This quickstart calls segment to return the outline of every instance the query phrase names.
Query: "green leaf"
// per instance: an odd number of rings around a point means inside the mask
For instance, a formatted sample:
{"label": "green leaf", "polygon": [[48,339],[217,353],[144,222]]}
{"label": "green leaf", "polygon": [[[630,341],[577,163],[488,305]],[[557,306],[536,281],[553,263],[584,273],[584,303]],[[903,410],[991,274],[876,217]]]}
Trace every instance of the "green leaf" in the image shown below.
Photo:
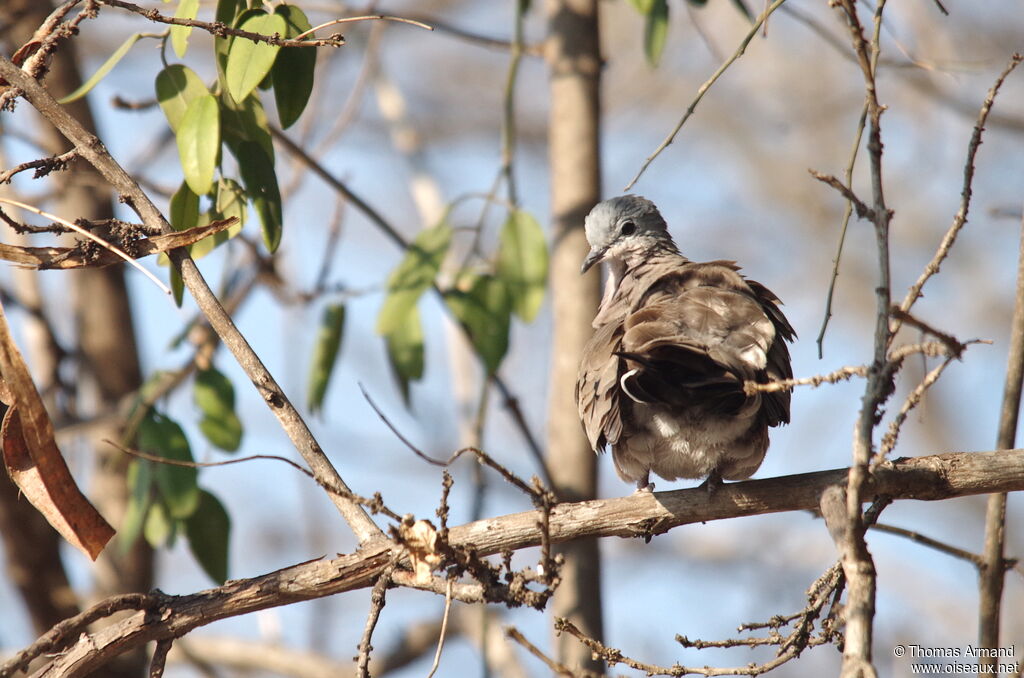
{"label": "green leaf", "polygon": [[[186,518],[194,512],[198,504],[197,468],[157,463],[154,468],[154,476],[161,500],[166,506],[171,517],[177,519]],[[138,447],[149,454],[172,460],[190,462],[194,461],[186,435],[178,424],[151,409],[139,426],[138,437]]]}
{"label": "green leaf", "polygon": [[170,544],[176,534],[176,526],[167,513],[165,506],[160,502],[154,502],[150,507],[146,515],[143,533],[146,540],[154,549]]}
{"label": "green leaf", "polygon": [[275,252],[280,243],[283,228],[281,200],[272,157],[268,157],[259,144],[252,141],[244,141],[239,146],[236,155],[245,188],[260,219],[264,242],[269,252]]}
{"label": "green leaf", "polygon": [[514,312],[525,322],[532,322],[543,302],[548,269],[548,252],[543,230],[535,219],[526,212],[516,210],[510,214],[501,231],[496,275],[504,282],[509,294]]}
{"label": "green leaf", "polygon": [[667,0],[653,0],[646,16],[644,43],[646,57],[650,66],[654,67],[658,65],[666,43],[669,23],[669,9]]}
{"label": "green leaf", "polygon": [[[264,42],[257,43],[245,38],[235,37],[229,48],[225,73],[228,92],[237,103],[243,101],[269,72],[281,47]],[[239,29],[270,36],[276,34],[282,36],[286,35],[287,27],[285,18],[278,14],[268,14],[261,12],[246,19]]]}
{"label": "green leaf", "polygon": [[257,97],[248,97],[240,104],[235,101],[224,91],[220,98],[221,105],[222,127],[224,139],[232,153],[238,158],[241,145],[246,141],[255,141],[272,161],[275,157],[272,138],[270,133],[265,110]]}
{"label": "green leaf", "polygon": [[450,309],[467,330],[474,348],[489,374],[495,373],[507,351],[509,337],[511,306],[508,293],[502,281],[492,275],[469,276],[470,283],[466,291],[458,289],[446,291],[444,298]]}
{"label": "green leaf", "polygon": [[189,104],[176,135],[180,159],[185,179],[192,191],[198,195],[207,194],[211,189],[220,147],[219,112],[216,98],[208,93],[197,98]]}
{"label": "green leaf", "polygon": [[[215,21],[222,23],[227,26],[237,27],[236,22],[246,10],[246,0],[218,0],[215,12]],[[214,36],[214,48],[219,78],[223,79],[227,61],[227,57],[232,39],[232,36]]]}
{"label": "green leaf", "polygon": [[322,409],[324,399],[336,361],[339,352],[345,319],[345,307],[342,303],[328,305],[324,310],[315,345],[310,371],[308,393],[308,407],[313,414]]}
{"label": "green leaf", "polygon": [[[170,26],[170,36],[173,49],[178,58],[183,58],[187,50],[189,37],[193,29],[193,26],[177,25]],[[181,0],[173,17],[184,19],[195,19],[197,15],[199,6],[199,0]]]}
{"label": "green leaf", "polygon": [[131,48],[143,35],[139,33],[135,33],[128,37],[100,67],[94,74],[83,83],[77,89],[58,100],[58,103],[65,104],[72,102],[84,96],[109,73],[128,52]]}
{"label": "green leaf", "polygon": [[156,77],[155,88],[158,102],[172,130],[177,132],[188,108],[192,102],[200,97],[209,93],[201,78],[192,70],[181,64],[173,64],[163,69]]}
{"label": "green leaf", "polygon": [[404,402],[409,405],[409,386],[411,381],[421,379],[424,371],[424,337],[418,308],[414,305],[406,314],[402,321],[385,336],[388,359],[402,394]]}
{"label": "green leaf", "polygon": [[184,285],[183,279],[178,269],[172,266],[170,270],[169,279],[170,285],[175,303],[178,308],[182,307],[185,286]]}
{"label": "green leaf", "polygon": [[129,464],[126,474],[126,483],[130,493],[128,504],[118,532],[119,546],[122,554],[126,554],[134,544],[143,530],[143,525],[152,501],[153,469],[153,463],[147,460],[139,459],[133,459]]}
{"label": "green leaf", "polygon": [[[298,119],[306,106],[313,88],[317,55],[315,47],[284,47],[279,53],[272,69],[274,95],[281,127],[286,130]],[[275,13],[285,18],[287,25],[287,37],[292,38],[310,29],[311,25],[306,16],[299,8],[293,5],[282,4],[275,9]]]}
{"label": "green leaf", "polygon": [[218,584],[222,584],[226,581],[228,572],[229,544],[231,525],[230,517],[221,502],[212,494],[201,489],[199,505],[195,512],[185,523],[185,529],[191,551],[205,572]]}
{"label": "green leaf", "polygon": [[389,334],[405,321],[410,311],[416,304],[423,292],[432,284],[450,244],[453,232],[451,227],[447,222],[443,221],[436,226],[423,230],[411,244],[404,258],[389,277],[387,288],[388,293],[378,317],[377,328],[378,333],[385,335]]}
{"label": "green leaf", "polygon": [[248,213],[244,189],[232,179],[222,178],[217,182],[215,203],[204,223],[208,223],[214,220],[236,217],[237,221],[229,228],[199,240],[189,248],[193,259],[199,259],[205,256],[216,247],[236,236],[243,229],[245,220]]}
{"label": "green leaf", "polygon": [[175,230],[180,231],[195,227],[199,220],[199,196],[191,190],[187,183],[183,182],[170,200],[170,223]]}
{"label": "green leaf", "polygon": [[241,423],[234,409],[235,395],[233,386],[229,379],[213,367],[197,372],[195,379],[194,392],[194,401],[204,415],[199,424],[200,430],[210,443],[227,452],[235,452],[239,448],[243,431]]}
{"label": "green leaf", "polygon": [[[199,197],[189,187],[187,182],[183,182],[172,197],[170,203],[170,224],[176,230],[185,230],[196,226],[199,222]],[[176,305],[180,308],[183,302],[184,284],[178,269],[171,264],[169,259],[165,253],[160,254],[160,264],[170,266],[170,280],[173,297]]]}

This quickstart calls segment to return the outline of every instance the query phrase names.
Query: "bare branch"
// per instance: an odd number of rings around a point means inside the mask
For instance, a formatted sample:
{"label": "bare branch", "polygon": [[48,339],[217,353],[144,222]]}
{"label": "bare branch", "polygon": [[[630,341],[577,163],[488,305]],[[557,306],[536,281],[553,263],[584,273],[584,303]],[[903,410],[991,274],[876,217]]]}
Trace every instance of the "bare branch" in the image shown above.
{"label": "bare branch", "polygon": [[395,568],[393,564],[379,576],[373,587],[370,599],[370,607],[364,631],[358,647],[357,668],[356,675],[360,678],[369,678],[370,674],[369,668],[370,656],[373,649],[371,642],[373,632],[377,624],[381,612],[385,604],[386,591],[391,583],[391,575]]}
{"label": "bare branch", "polygon": [[876,220],[874,210],[866,205],[847,185],[841,182],[834,176],[821,173],[810,168],[808,172],[816,179],[834,188],[855,208],[858,218],[872,221]]}
{"label": "bare branch", "polygon": [[153,22],[173,25],[188,26],[206,31],[213,35],[220,37],[232,36],[283,47],[315,47],[326,46],[339,47],[345,44],[344,38],[339,35],[324,39],[305,40],[296,38],[286,40],[278,35],[266,35],[233,28],[221,22],[209,22],[193,19],[166,16],[153,9],[147,9],[124,0],[96,0],[102,4],[127,10],[133,13],[143,16]]}
{"label": "bare branch", "polygon": [[73,150],[56,156],[25,162],[18,165],[10,169],[0,173],[0,184],[9,184],[15,175],[30,169],[36,170],[33,174],[33,179],[37,179],[45,176],[54,171],[60,171],[66,169],[70,162],[77,157],[77,152]]}
{"label": "bare branch", "polygon": [[[396,543],[382,538],[363,545],[357,553],[297,565],[255,578],[232,581],[223,586],[184,596],[169,596],[156,602],[166,611],[157,618],[141,612],[80,638],[61,634],[43,652],[62,650],[36,676],[72,678],[94,670],[112,657],[144,643],[166,637],[178,637],[195,628],[217,620],[272,607],[371,586],[394,559]],[[556,505],[552,510],[548,527],[552,544],[590,537],[641,537],[651,532],[662,533],[678,525],[775,512],[815,509],[826,487],[846,482],[849,468],[808,474],[726,484],[711,497],[701,488]],[[957,496],[1024,490],[1024,450],[958,453],[883,462],[869,477],[866,489],[870,495],[884,495],[899,499],[939,500]],[[450,529],[450,541],[455,548],[471,548],[481,556],[540,545],[544,539],[535,509],[527,512],[486,519]],[[0,678],[11,675],[13,667],[0,669]]]}

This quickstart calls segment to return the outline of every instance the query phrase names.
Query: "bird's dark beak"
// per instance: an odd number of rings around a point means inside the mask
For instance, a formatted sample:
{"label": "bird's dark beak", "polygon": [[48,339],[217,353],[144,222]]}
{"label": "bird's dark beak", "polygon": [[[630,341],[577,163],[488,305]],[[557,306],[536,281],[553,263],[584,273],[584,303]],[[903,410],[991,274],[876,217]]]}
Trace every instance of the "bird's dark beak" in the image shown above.
{"label": "bird's dark beak", "polygon": [[593,247],[589,252],[587,256],[584,260],[581,269],[581,274],[584,274],[597,263],[601,261],[607,248],[601,248]]}

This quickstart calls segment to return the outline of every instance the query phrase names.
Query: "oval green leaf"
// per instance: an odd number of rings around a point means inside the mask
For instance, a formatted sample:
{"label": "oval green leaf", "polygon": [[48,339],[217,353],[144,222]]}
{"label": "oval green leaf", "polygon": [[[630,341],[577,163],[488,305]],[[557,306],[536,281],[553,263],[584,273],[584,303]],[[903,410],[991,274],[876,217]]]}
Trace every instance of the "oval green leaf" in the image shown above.
{"label": "oval green leaf", "polygon": [[72,92],[57,101],[59,104],[66,104],[72,102],[84,96],[109,73],[128,52],[133,45],[143,36],[139,33],[135,33],[128,37],[118,48],[100,67],[97,71],[80,86]]}
{"label": "oval green leaf", "polygon": [[497,266],[497,274],[504,283],[508,291],[514,312],[525,322],[532,322],[540,308],[545,294],[548,269],[548,249],[543,230],[537,221],[526,212],[516,210],[510,214],[499,235],[500,243]]}
{"label": "oval green leaf", "polygon": [[211,190],[220,147],[219,112],[216,98],[209,94],[204,94],[189,104],[176,135],[180,159],[186,182],[191,190],[198,195],[206,194]]}
{"label": "oval green leaf", "polygon": [[421,379],[424,371],[424,337],[418,309],[414,304],[394,329],[385,336],[388,359],[406,406],[410,401],[409,385],[411,381]]}
{"label": "oval green leaf", "polygon": [[[189,37],[193,29],[193,26],[179,25],[172,25],[170,28],[170,36],[173,49],[178,58],[183,58],[187,50]],[[173,17],[183,19],[195,19],[197,15],[199,6],[199,0],[180,0],[179,4]]]}
{"label": "oval green leaf", "polygon": [[[273,80],[274,95],[281,127],[286,130],[298,119],[306,106],[313,89],[317,55],[315,47],[286,47],[278,54],[271,72]],[[297,6],[284,4],[277,7],[274,12],[284,17],[287,25],[287,37],[292,38],[310,29],[311,25],[304,13]]]}
{"label": "oval green leaf", "polygon": [[[264,42],[257,43],[245,38],[235,37],[232,41],[229,48],[225,73],[228,92],[236,102],[241,102],[250,94],[270,71],[281,47]],[[268,36],[278,35],[283,37],[286,33],[287,25],[285,19],[279,14],[260,13],[245,20],[239,29]]]}
{"label": "oval green leaf", "polygon": [[227,452],[235,452],[239,448],[243,431],[241,423],[234,409],[235,395],[233,386],[229,379],[213,367],[196,372],[194,388],[194,401],[204,415],[198,425],[200,430],[210,443]]}
{"label": "oval green leaf", "polygon": [[174,229],[180,231],[195,227],[199,220],[199,196],[191,190],[187,182],[183,182],[170,200],[170,223]]}
{"label": "oval green leaf", "polygon": [[444,293],[445,300],[455,316],[462,324],[468,333],[474,348],[489,374],[495,373],[508,349],[511,307],[508,293],[502,280],[490,275],[481,275],[469,278],[470,282],[467,290],[451,290]]}
{"label": "oval green leaf", "polygon": [[212,494],[201,489],[198,508],[185,523],[185,530],[192,553],[208,576],[220,585],[227,580],[229,557],[229,545],[231,525],[230,517],[221,502]]}
{"label": "oval green leaf", "polygon": [[423,230],[411,244],[403,259],[389,277],[387,285],[387,295],[378,317],[377,332],[383,335],[390,334],[404,322],[410,311],[416,304],[422,294],[433,282],[451,242],[453,230],[447,222],[443,221],[436,226]]}
{"label": "oval green leaf", "polygon": [[128,504],[117,535],[119,549],[122,554],[127,554],[142,532],[146,516],[151,504],[152,498],[153,472],[153,462],[142,459],[133,459],[129,464],[126,474],[126,483],[130,493]]}
{"label": "oval green leaf", "polygon": [[154,502],[150,507],[146,515],[143,530],[143,534],[148,544],[154,548],[169,546],[175,535],[176,531],[175,523],[170,518],[164,505],[159,502]]}
{"label": "oval green leaf", "polygon": [[280,243],[283,230],[281,199],[276,178],[273,158],[268,156],[257,142],[249,141],[242,141],[235,152],[246,191],[260,219],[264,242],[269,252],[275,252]]}
{"label": "oval green leaf", "polygon": [[329,305],[324,309],[314,349],[313,358],[310,369],[308,394],[307,401],[310,412],[317,413],[322,409],[324,399],[338,355],[344,326],[345,314],[345,305],[338,303]]}
{"label": "oval green leaf", "polygon": [[[199,500],[199,493],[196,468],[165,464],[156,464],[154,468],[155,481],[162,501],[166,506],[171,517],[177,519],[186,518],[195,511]],[[149,454],[171,460],[192,462],[193,458],[188,441],[181,427],[173,421],[151,410],[140,424],[138,434],[138,447]]]}
{"label": "oval green leaf", "polygon": [[190,104],[196,99],[209,93],[201,78],[192,70],[182,64],[173,64],[162,70],[157,76],[155,84],[156,93],[158,102],[172,130],[177,131]]}
{"label": "oval green leaf", "polygon": [[658,65],[666,43],[669,21],[669,9],[667,0],[653,0],[646,16],[644,42],[645,52],[649,65],[654,67]]}

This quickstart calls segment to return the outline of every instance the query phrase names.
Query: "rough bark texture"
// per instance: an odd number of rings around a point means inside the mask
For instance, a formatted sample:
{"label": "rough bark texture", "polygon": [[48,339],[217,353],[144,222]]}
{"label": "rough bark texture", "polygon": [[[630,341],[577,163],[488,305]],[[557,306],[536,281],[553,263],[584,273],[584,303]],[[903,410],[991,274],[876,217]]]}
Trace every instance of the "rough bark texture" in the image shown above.
{"label": "rough bark texture", "polygon": [[[96,413],[109,412],[141,385],[141,374],[123,265],[115,265],[100,269],[86,269],[69,273],[80,361],[80,405]],[[77,162],[72,169],[60,175],[60,199],[51,209],[67,219],[105,219],[113,216],[110,192],[97,172],[84,162]],[[124,454],[98,441],[104,438],[118,439],[117,426],[103,430],[94,430],[98,468],[90,495],[98,509],[112,525],[119,525],[129,500],[124,476],[128,461]],[[152,587],[152,551],[140,539],[126,555],[118,548],[107,549],[97,563],[96,594],[102,597],[124,592],[145,591]],[[53,8],[51,3],[38,0],[10,0],[0,10],[3,21],[12,27],[8,40],[13,44],[25,43]],[[77,88],[81,82],[73,41],[64,44],[54,57],[45,81],[48,88],[59,96]],[[41,122],[36,135],[52,153],[62,153],[70,148],[63,135],[47,123]],[[96,127],[87,101],[82,99],[65,107],[87,130],[96,133]],[[119,675],[141,675],[145,668],[145,656],[140,653],[116,670]],[[108,667],[106,675],[114,675],[115,667]]]}
{"label": "rough bark texture", "polygon": [[[583,229],[583,217],[600,198],[599,115],[600,51],[598,25],[598,3],[594,0],[548,0],[547,9],[549,28],[546,50],[550,73],[551,110],[549,130],[552,219],[554,237],[551,266],[554,331],[551,371],[548,442],[550,471],[560,499],[577,502],[596,496],[596,458],[581,430],[572,393],[583,348],[592,331],[591,324],[599,299],[599,278],[596,273],[580,276],[580,264],[588,249]],[[554,598],[553,614],[569,619],[590,637],[602,638],[600,546],[593,540],[583,540],[561,548],[566,561],[562,571],[562,583]],[[556,639],[556,657],[564,665],[600,671],[601,666],[587,649],[565,634]]]}

